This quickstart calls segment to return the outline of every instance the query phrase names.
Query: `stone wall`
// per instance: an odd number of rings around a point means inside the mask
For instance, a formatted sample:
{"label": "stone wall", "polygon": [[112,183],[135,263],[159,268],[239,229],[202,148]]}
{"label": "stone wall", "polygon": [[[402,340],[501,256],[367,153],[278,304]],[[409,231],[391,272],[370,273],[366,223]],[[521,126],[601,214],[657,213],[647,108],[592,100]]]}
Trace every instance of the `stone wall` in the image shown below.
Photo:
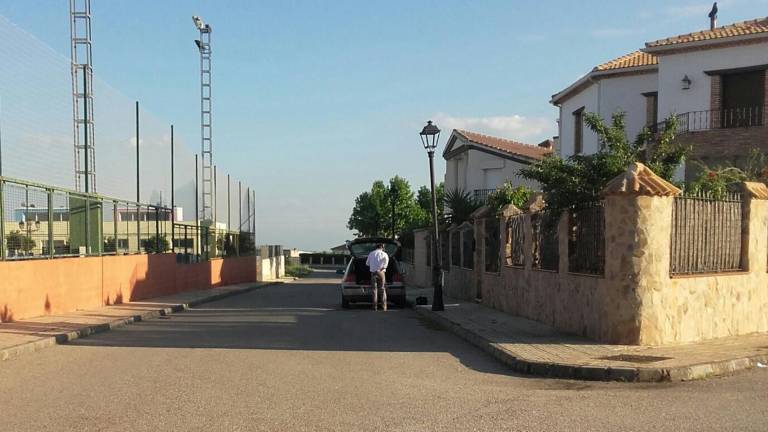
{"label": "stone wall", "polygon": [[[446,295],[470,301],[479,295],[483,304],[513,314],[543,322],[565,332],[582,335],[607,343],[650,345],[685,343],[721,337],[768,331],[768,188],[761,184],[745,184],[742,258],[744,270],[740,272],[670,276],[670,261],[673,202],[679,191],[638,163],[604,189],[604,216],[605,260],[603,274],[594,275],[569,273],[569,219],[564,214],[557,225],[558,237],[559,271],[549,271],[533,269],[533,234],[530,212],[542,208],[534,203],[523,216],[525,264],[521,267],[505,265],[507,219],[521,210],[507,208],[500,214],[484,211],[477,212],[474,219],[475,239],[473,270],[452,266],[445,276]],[[483,220],[489,217],[499,217],[501,226],[500,254],[502,263],[499,273],[486,273],[483,258],[484,243]]]}

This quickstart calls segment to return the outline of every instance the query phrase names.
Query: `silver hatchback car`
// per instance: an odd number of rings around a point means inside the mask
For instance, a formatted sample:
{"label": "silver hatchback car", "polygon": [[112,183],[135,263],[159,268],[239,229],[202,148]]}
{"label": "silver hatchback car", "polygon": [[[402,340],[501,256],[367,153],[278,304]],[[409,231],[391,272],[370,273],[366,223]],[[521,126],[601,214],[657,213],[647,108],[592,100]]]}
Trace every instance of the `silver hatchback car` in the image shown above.
{"label": "silver hatchback car", "polygon": [[351,303],[363,302],[372,303],[372,283],[370,270],[366,262],[369,253],[375,249],[378,244],[384,244],[384,250],[389,256],[389,264],[386,271],[386,287],[388,301],[398,306],[406,305],[406,289],[403,281],[402,274],[395,256],[400,246],[397,241],[384,238],[361,238],[349,242],[347,246],[352,257],[345,270],[341,285],[342,299],[342,308],[349,308]]}

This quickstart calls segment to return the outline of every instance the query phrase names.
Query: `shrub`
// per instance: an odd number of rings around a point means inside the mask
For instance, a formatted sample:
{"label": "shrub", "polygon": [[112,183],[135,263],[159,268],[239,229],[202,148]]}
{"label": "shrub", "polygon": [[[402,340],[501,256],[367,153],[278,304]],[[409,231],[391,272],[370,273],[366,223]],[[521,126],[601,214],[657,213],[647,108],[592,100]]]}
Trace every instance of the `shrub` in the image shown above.
{"label": "shrub", "polygon": [[488,206],[499,212],[505,205],[512,204],[519,208],[523,208],[531,195],[532,191],[523,186],[519,186],[515,187],[511,182],[505,182],[504,184],[488,195]]}
{"label": "shrub", "polygon": [[287,264],[285,270],[286,275],[293,277],[305,277],[312,273],[312,271],[309,267],[305,265]]}
{"label": "shrub", "polygon": [[164,253],[170,249],[170,244],[168,240],[165,235],[160,235],[158,241],[158,236],[152,236],[147,239],[141,240],[141,245],[145,252],[146,253]]}
{"label": "shrub", "polygon": [[461,189],[454,189],[445,193],[444,201],[446,208],[450,208],[451,222],[456,225],[459,225],[469,219],[470,215],[482,205],[472,194]]}
{"label": "shrub", "polygon": [[16,254],[29,254],[36,246],[36,241],[25,234],[17,230],[9,232],[6,236],[6,245],[8,250],[12,251]]}

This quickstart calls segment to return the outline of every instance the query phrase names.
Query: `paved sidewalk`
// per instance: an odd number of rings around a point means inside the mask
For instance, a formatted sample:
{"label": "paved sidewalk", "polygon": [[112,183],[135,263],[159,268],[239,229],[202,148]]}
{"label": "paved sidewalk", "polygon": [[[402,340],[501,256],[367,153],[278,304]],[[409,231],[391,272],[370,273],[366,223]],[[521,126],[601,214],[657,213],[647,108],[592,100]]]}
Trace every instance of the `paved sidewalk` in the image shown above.
{"label": "paved sidewalk", "polygon": [[[600,344],[584,337],[565,335],[544,324],[511,315],[471,302],[465,302],[445,297],[445,312],[432,312],[430,306],[413,306],[419,314],[485,350],[518,372],[543,376],[575,379],[613,381],[643,381],[647,382],[691,380],[732,373],[741,370],[768,365],[768,334],[761,334],[724,338],[699,343],[656,347],[648,347]],[[426,296],[431,304],[432,289],[411,289],[408,295],[412,305],[416,296]]]}
{"label": "paved sidewalk", "polygon": [[72,340],[144,320],[155,318],[184,310],[203,303],[217,300],[263,287],[293,279],[293,277],[275,281],[238,284],[203,290],[192,291],[140,301],[58,315],[49,315],[7,323],[0,323],[0,361],[39,350],[52,345],[65,343]]}

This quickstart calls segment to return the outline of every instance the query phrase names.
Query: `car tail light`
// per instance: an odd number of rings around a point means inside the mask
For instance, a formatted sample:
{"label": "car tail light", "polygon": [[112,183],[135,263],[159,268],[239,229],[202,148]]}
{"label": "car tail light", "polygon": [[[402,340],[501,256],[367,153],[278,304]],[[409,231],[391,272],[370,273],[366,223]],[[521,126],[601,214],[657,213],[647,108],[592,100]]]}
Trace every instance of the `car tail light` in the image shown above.
{"label": "car tail light", "polygon": [[343,282],[346,283],[352,283],[356,282],[356,277],[354,273],[348,273]]}
{"label": "car tail light", "polygon": [[393,282],[398,283],[402,283],[402,278],[400,274],[401,273],[395,272],[393,276]]}

